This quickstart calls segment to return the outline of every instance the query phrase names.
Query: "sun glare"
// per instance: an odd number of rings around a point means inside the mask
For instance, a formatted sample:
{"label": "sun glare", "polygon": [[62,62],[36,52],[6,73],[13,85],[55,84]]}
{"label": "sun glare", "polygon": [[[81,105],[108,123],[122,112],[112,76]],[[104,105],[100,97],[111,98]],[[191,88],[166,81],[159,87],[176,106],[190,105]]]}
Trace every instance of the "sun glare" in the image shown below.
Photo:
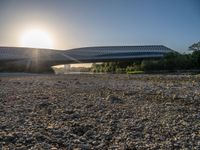
{"label": "sun glare", "polygon": [[21,38],[21,45],[24,47],[42,48],[53,48],[53,43],[51,38],[50,37],[48,33],[42,30],[36,29],[32,29],[30,30],[29,30],[23,33],[23,34]]}

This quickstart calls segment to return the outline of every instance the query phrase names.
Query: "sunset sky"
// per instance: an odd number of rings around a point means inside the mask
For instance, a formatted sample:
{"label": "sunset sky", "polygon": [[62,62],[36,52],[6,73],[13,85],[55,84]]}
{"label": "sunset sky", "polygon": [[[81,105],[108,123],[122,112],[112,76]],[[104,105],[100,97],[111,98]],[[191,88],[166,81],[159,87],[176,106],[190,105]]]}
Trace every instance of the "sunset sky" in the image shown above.
{"label": "sunset sky", "polygon": [[68,49],[78,47],[90,46],[117,45],[139,45],[162,44],[178,51],[186,51],[191,44],[200,40],[200,0],[0,0],[0,46],[30,46],[60,49]]}

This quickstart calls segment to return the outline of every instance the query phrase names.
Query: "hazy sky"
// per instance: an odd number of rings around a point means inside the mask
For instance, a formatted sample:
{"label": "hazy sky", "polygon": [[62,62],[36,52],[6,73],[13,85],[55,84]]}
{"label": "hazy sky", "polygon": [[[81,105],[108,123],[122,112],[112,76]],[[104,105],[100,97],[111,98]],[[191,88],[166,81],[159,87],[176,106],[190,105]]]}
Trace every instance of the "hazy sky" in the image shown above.
{"label": "hazy sky", "polygon": [[186,51],[191,44],[200,40],[200,0],[0,0],[0,46],[22,46],[20,40],[24,31],[30,30],[33,28],[38,28],[48,33],[53,42],[54,48],[61,49],[65,49],[77,47],[90,46],[113,45],[139,45],[162,44],[179,51]]}

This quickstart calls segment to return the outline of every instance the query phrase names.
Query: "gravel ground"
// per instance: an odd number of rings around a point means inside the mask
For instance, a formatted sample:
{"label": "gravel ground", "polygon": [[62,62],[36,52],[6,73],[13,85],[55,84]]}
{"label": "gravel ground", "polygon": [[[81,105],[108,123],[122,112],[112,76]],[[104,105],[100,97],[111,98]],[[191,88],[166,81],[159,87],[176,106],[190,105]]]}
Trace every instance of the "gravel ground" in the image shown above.
{"label": "gravel ground", "polygon": [[196,75],[118,75],[109,74],[105,75],[38,75],[0,77],[0,149],[12,149],[25,150],[50,149],[54,150],[59,149],[110,149],[114,150],[129,149],[200,149],[200,76]]}

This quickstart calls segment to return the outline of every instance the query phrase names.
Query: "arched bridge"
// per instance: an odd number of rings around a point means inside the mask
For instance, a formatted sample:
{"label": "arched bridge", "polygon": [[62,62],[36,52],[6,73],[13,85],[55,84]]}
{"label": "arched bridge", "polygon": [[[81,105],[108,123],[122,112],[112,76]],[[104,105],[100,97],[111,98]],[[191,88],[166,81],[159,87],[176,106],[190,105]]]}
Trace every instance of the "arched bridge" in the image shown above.
{"label": "arched bridge", "polygon": [[145,46],[110,46],[92,47],[88,47],[78,48],[66,50],[42,49],[33,48],[15,47],[0,47],[0,71],[8,67],[14,68],[14,66],[20,68],[25,68],[29,70],[32,68],[33,69],[43,68],[42,69],[51,67],[51,66],[63,64],[82,63],[102,62],[119,61],[141,59],[162,58],[165,54],[171,52],[176,52],[169,48],[162,45],[149,45]]}

